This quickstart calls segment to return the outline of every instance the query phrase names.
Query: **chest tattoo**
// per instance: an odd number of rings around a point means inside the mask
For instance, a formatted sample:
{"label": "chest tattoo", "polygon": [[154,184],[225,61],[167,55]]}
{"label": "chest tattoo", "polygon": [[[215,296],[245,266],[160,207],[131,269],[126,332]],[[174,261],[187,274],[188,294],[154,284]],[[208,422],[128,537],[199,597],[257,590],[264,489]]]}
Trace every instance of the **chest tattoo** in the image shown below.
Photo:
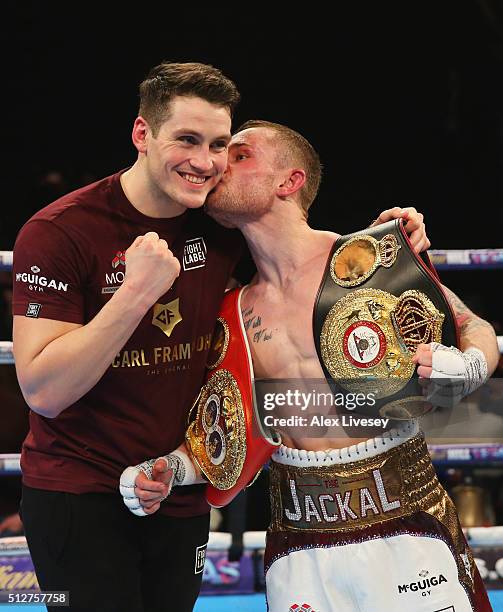
{"label": "chest tattoo", "polygon": [[262,322],[261,315],[254,311],[254,306],[242,310],[242,314],[244,327],[247,332],[253,331],[250,334],[253,342],[257,343],[261,341],[268,341],[272,339],[273,334],[273,330],[266,327],[262,327]]}

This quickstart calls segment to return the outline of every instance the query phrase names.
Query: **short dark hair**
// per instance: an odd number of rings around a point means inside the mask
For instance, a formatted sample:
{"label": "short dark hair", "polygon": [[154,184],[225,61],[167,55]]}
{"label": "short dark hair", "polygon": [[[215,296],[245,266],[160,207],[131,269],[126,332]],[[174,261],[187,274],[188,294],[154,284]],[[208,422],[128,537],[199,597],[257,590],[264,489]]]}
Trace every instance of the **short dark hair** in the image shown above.
{"label": "short dark hair", "polygon": [[291,164],[289,163],[297,164],[303,168],[306,174],[306,182],[300,191],[300,204],[306,218],[307,218],[309,209],[316,197],[320,186],[322,174],[322,165],[318,154],[309,141],[296,131],[284,125],[262,120],[248,120],[237,129],[235,133],[252,128],[264,128],[272,131],[279,142],[284,148],[280,153],[279,158],[282,163]]}
{"label": "short dark hair", "polygon": [[236,85],[219,70],[211,65],[193,62],[179,63],[165,61],[150,70],[147,76],[142,82],[139,87],[140,102],[139,113],[149,124],[155,137],[162,123],[169,118],[170,102],[176,96],[192,96],[201,98],[210,103],[227,108],[231,117],[240,98]]}

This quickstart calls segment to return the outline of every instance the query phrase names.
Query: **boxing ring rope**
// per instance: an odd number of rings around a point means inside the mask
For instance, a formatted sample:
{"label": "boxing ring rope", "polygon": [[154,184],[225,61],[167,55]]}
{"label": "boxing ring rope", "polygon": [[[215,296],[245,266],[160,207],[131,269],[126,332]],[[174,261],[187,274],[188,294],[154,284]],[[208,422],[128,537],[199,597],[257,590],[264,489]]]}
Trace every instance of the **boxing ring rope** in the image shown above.
{"label": "boxing ring rope", "polygon": [[[493,249],[485,249],[447,250],[429,250],[428,252],[433,263],[439,270],[454,269],[503,269],[503,248]],[[13,256],[12,251],[0,251],[0,271],[10,270],[12,268]]]}
{"label": "boxing ring rope", "polygon": [[503,269],[503,249],[467,249],[465,250],[429,250],[428,253],[432,262],[438,270],[465,270],[469,269],[484,270]]}
{"label": "boxing ring rope", "polygon": [[12,251],[0,251],[0,271],[2,271],[11,270],[13,261],[13,255]]}

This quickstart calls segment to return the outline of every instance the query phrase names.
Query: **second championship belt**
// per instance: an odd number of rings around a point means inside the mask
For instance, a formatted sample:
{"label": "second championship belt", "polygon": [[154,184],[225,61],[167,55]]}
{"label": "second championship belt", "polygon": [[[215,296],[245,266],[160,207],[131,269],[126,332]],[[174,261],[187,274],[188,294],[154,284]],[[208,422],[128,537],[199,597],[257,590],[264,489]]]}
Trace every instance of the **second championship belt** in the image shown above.
{"label": "second championship belt", "polygon": [[280,440],[265,432],[256,416],[253,386],[254,377],[251,356],[241,314],[240,301],[243,287],[226,293],[220,311],[208,356],[206,381],[193,408],[196,413],[186,432],[186,442],[193,458],[209,482],[206,492],[206,499],[211,506],[219,508],[226,505],[244,488],[253,482],[263,466],[280,444]]}
{"label": "second championship belt", "polygon": [[429,406],[423,398],[412,359],[419,344],[434,342],[458,346],[458,333],[453,313],[441,287],[437,274],[426,254],[417,255],[413,249],[400,219],[341,237],[334,244],[317,297],[313,314],[314,337],[319,358],[328,381],[336,388],[346,393],[372,393],[375,405],[358,408],[357,412],[396,419],[409,419],[419,416],[428,410]]}

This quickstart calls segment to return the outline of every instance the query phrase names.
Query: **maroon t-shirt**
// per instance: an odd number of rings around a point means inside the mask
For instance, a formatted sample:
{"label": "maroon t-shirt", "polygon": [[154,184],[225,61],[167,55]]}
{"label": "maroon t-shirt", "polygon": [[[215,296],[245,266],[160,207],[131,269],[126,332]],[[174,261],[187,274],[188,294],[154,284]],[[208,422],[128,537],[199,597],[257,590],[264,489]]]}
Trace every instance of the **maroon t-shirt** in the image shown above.
{"label": "maroon t-shirt", "polygon": [[[172,451],[183,441],[188,412],[202,384],[208,348],[224,290],[243,247],[243,240],[239,232],[221,227],[200,210],[189,210],[173,219],[157,219],[144,216],[125,197],[118,173],[61,198],[40,211],[24,225],[15,243],[13,275],[14,285],[13,314],[85,324],[93,318],[121,285],[126,271],[124,253],[138,235],[155,230],[183,265],[180,275],[171,288],[148,312],[96,386],[53,420],[30,412],[30,431],[24,443],[21,460],[24,484],[32,487],[73,493],[96,492],[117,492],[120,475],[124,468]],[[163,512],[176,516],[198,515],[207,511],[203,485],[177,487],[162,505]],[[79,368],[78,358],[66,368]]]}

